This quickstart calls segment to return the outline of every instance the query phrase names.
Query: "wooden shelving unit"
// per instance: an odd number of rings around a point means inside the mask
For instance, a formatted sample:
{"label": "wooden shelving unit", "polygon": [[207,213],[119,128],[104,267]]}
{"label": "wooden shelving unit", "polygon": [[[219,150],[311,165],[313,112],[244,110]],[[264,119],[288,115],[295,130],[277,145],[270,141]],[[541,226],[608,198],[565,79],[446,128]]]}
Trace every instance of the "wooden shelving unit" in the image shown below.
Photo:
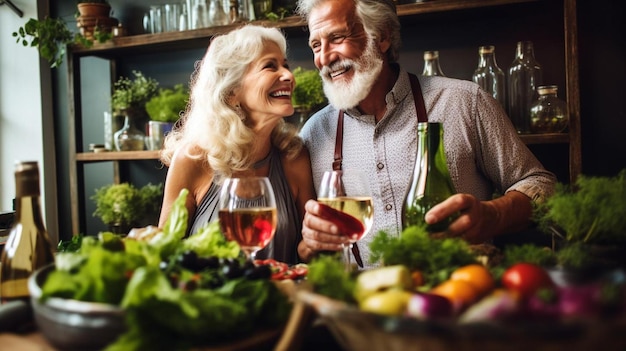
{"label": "wooden shelving unit", "polygon": [[[79,149],[79,145],[83,145],[82,138],[80,57],[95,56],[111,60],[111,65],[115,65],[115,60],[129,55],[199,48],[207,46],[212,36],[226,32],[241,24],[230,25],[177,32],[135,35],[115,38],[110,42],[89,48],[74,46],[68,48],[69,102],[70,148],[70,180],[72,208],[72,228],[74,233],[81,232],[81,219],[84,215],[84,206],[80,195],[84,186],[82,176],[84,164],[96,162],[115,162],[117,171],[117,162],[130,162],[138,160],[159,160],[159,151],[86,153]],[[486,8],[494,8],[516,4],[547,2],[562,2],[563,9],[562,19],[563,23],[565,58],[563,64],[565,68],[566,80],[565,94],[570,114],[568,133],[533,135],[521,135],[522,140],[528,144],[567,144],[569,151],[569,169],[570,181],[574,181],[581,171],[580,92],[579,94],[576,0],[433,0],[405,5],[398,5],[397,9],[399,16],[411,19],[423,15],[442,12]],[[276,22],[258,21],[254,23],[282,28],[286,31],[301,29],[307,24],[299,17],[289,17]],[[119,181],[119,173],[114,178]]]}

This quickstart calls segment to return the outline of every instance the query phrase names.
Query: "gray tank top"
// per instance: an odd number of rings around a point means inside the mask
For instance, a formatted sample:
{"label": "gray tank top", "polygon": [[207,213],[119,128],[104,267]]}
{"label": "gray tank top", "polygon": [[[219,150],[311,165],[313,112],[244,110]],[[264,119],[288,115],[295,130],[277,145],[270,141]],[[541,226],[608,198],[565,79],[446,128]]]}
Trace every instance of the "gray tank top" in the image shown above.
{"label": "gray tank top", "polygon": [[[278,226],[273,240],[263,249],[257,253],[256,258],[261,259],[272,258],[290,264],[298,264],[297,244],[301,239],[302,224],[282,166],[279,150],[273,147],[268,156],[255,164],[255,168],[261,167],[269,162],[269,178],[275,194],[278,216]],[[211,221],[218,219],[220,186],[212,183],[193,216],[192,224],[188,230],[187,235],[194,233]]]}

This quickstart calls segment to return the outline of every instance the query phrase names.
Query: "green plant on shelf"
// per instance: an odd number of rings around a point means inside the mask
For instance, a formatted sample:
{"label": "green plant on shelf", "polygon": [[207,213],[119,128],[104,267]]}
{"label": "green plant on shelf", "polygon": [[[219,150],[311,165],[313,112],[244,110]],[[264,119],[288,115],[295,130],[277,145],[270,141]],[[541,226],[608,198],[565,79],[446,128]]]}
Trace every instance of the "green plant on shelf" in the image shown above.
{"label": "green plant on shelf", "polygon": [[297,67],[293,72],[296,84],[296,85],[292,94],[292,102],[294,106],[307,110],[313,110],[326,102],[326,98],[324,93],[322,80],[317,70],[313,70],[305,69],[301,67]]}
{"label": "green plant on shelf", "polygon": [[52,68],[58,67],[63,61],[66,53],[66,47],[70,44],[77,44],[88,48],[93,46],[93,42],[80,34],[71,32],[63,19],[57,18],[46,17],[41,20],[32,18],[11,35],[16,38],[16,43],[20,43],[24,46],[37,47],[41,56],[49,62]]}
{"label": "green plant on shelf", "polygon": [[159,89],[159,93],[150,99],[146,104],[146,110],[151,120],[156,121],[174,123],[180,118],[180,113],[185,110],[189,99],[189,93],[183,86],[183,84],[176,84],[173,89],[166,88],[164,89]]}
{"label": "green plant on shelf", "polygon": [[142,72],[134,70],[132,72],[134,77],[132,80],[127,77],[120,77],[114,84],[114,89],[111,99],[112,109],[118,113],[128,109],[136,109],[145,110],[145,106],[148,101],[158,93],[158,87],[159,83],[154,79],[145,76]]}
{"label": "green plant on shelf", "polygon": [[154,185],[150,183],[140,188],[138,188],[129,183],[121,183],[119,184],[110,184],[97,189],[91,199],[96,203],[96,209],[92,215],[100,218],[102,222],[108,225],[138,225],[147,218],[155,217],[159,212],[163,194],[163,184]]}

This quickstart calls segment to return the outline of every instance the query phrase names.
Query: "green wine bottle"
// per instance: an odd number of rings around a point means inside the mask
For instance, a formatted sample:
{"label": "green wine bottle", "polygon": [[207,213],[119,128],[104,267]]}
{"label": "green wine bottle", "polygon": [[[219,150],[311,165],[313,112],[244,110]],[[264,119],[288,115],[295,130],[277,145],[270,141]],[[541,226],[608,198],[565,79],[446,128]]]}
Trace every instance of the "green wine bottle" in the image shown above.
{"label": "green wine bottle", "polygon": [[[414,225],[425,225],[424,216],[432,207],[456,193],[449,174],[443,143],[443,128],[442,123],[422,122],[417,125],[418,145],[412,182],[406,196],[403,209],[403,228]],[[446,230],[448,226],[459,215],[457,214],[431,225],[426,225],[426,231],[431,232],[441,232]]]}

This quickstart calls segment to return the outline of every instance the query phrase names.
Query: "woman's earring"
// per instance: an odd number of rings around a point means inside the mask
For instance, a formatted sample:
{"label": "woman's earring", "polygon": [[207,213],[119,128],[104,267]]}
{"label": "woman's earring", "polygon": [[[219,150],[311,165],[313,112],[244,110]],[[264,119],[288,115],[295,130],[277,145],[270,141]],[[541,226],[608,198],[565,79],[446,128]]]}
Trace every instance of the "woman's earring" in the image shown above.
{"label": "woman's earring", "polygon": [[235,111],[236,113],[242,121],[245,121],[246,117],[243,111],[243,110],[239,104],[235,105]]}

